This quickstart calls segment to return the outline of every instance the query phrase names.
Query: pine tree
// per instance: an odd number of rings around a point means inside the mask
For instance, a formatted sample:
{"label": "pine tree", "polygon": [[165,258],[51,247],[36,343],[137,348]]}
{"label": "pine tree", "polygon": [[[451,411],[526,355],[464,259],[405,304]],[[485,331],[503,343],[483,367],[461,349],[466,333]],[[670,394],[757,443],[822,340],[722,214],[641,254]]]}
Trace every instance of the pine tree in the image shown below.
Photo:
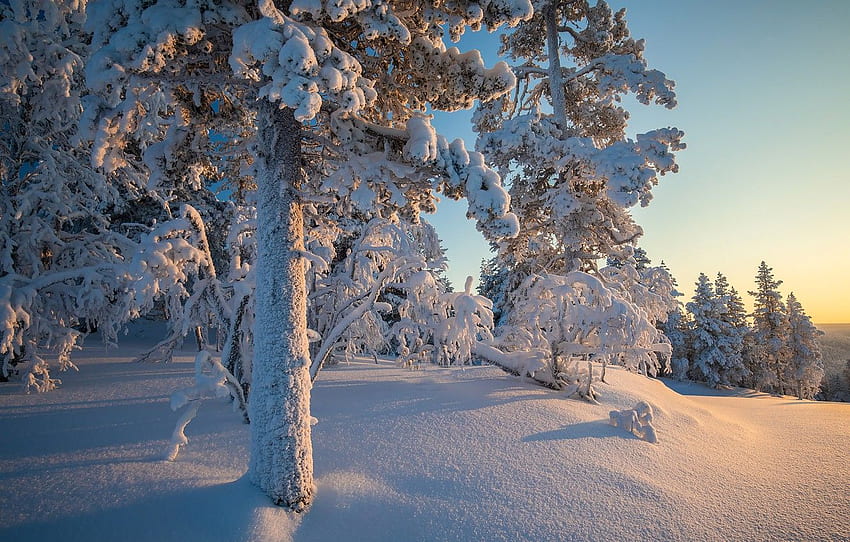
{"label": "pine tree", "polygon": [[676,105],[673,83],[659,71],[649,69],[643,55],[643,41],[630,38],[623,9],[614,13],[605,1],[590,3],[559,0],[542,4],[531,19],[524,21],[503,37],[502,51],[519,65],[513,69],[518,81],[517,92],[480,105],[474,119],[479,137],[476,145],[511,183],[512,208],[522,222],[519,237],[499,244],[498,263],[509,271],[508,290],[514,292],[528,276],[547,273],[565,274],[573,271],[596,272],[597,260],[611,256],[626,259],[643,232],[628,212],[634,204],[648,205],[659,176],[676,170],[673,152],[684,147],[681,132],[675,129],[658,130],[629,139],[624,136],[628,114],[620,105],[621,97],[629,92],[645,105],[653,102],[671,108]]}
{"label": "pine tree", "polygon": [[69,356],[87,330],[99,327],[108,338],[112,325],[131,317],[134,292],[128,289],[125,264],[137,246],[134,236],[111,218],[127,208],[127,201],[144,193],[143,189],[122,177],[108,178],[90,166],[86,147],[78,143],[82,105],[87,99],[82,70],[87,56],[84,27],[86,2],[24,0],[0,3],[0,127],[0,308],[0,355],[3,364],[1,378],[8,378],[13,365],[24,364],[24,369],[18,368],[28,391],[50,391],[61,381],[51,377],[45,351],[58,356],[60,370],[76,368]]}
{"label": "pine tree", "polygon": [[818,393],[824,372],[818,337],[824,334],[814,326],[809,316],[805,314],[803,307],[792,292],[787,299],[787,309],[790,333],[788,345],[789,353],[789,361],[785,376],[799,399],[811,399]]}
{"label": "pine tree", "polygon": [[[166,157],[166,150],[185,140],[184,133],[208,134],[207,125],[179,100],[183,94],[197,101],[207,94],[248,107],[256,121],[253,150],[254,179],[257,186],[257,246],[252,397],[249,404],[252,440],[249,477],[278,504],[297,511],[308,507],[314,495],[309,417],[310,361],[307,341],[305,259],[310,258],[304,243],[305,205],[334,193],[344,196],[344,207],[417,216],[420,211],[433,211],[436,189],[453,198],[466,197],[481,230],[495,238],[516,234],[516,217],[507,213],[508,198],[496,173],[485,167],[482,156],[465,150],[461,141],[450,142],[436,134],[425,114],[428,107],[447,111],[471,107],[476,99],[491,100],[509,91],[515,80],[504,63],[486,70],[479,55],[444,47],[442,25],[449,21],[454,40],[469,26],[493,29],[531,16],[531,3],[519,1],[485,9],[465,3],[347,2],[343,5],[297,0],[277,6],[270,0],[244,7],[226,2],[139,2],[115,0],[92,6],[88,25],[94,50],[87,69],[87,84],[99,98],[88,103],[94,163],[108,172],[132,165],[126,154],[137,149],[135,163]],[[305,174],[315,155],[329,167],[319,176]]]}
{"label": "pine tree", "polygon": [[749,370],[752,374],[754,388],[781,394],[785,388],[785,374],[789,356],[788,342],[789,334],[789,322],[787,312],[778,288],[783,282],[775,279],[771,268],[762,260],[756,275],[756,290],[748,293],[754,297],[754,309],[752,315],[752,329],[746,340],[747,349],[746,358]]}
{"label": "pine tree", "polygon": [[[518,81],[517,91],[479,105],[473,120],[479,135],[476,146],[511,184],[511,206],[521,222],[520,235],[498,244],[498,274],[507,294],[500,302],[500,331],[505,348],[523,349],[532,344],[552,353],[550,364],[559,375],[562,352],[585,349],[580,355],[590,357],[588,338],[582,338],[587,330],[541,331],[550,325],[529,317],[541,303],[540,285],[577,289],[544,294],[557,307],[563,300],[594,302],[583,293],[596,290],[591,281],[607,281],[597,262],[609,257],[630,262],[632,270],[607,273],[623,279],[612,283],[618,302],[630,305],[620,316],[620,334],[614,332],[615,326],[603,326],[611,345],[600,339],[595,359],[615,361],[651,373],[660,368],[653,349],[667,340],[647,330],[644,323],[662,319],[649,316],[634,300],[636,296],[648,301],[660,298],[640,295],[648,291],[643,285],[629,292],[631,285],[640,284],[635,248],[642,231],[630,215],[631,206],[648,204],[660,175],[677,170],[673,153],[684,147],[680,130],[670,128],[639,135],[633,140],[626,137],[627,112],[619,105],[623,95],[633,94],[641,103],[675,107],[674,85],[660,72],[648,68],[643,55],[643,41],[630,38],[624,10],[614,13],[604,1],[591,4],[559,0],[541,4],[539,11],[503,36],[501,51],[517,64],[512,70]],[[589,306],[581,309],[593,313],[599,307]],[[569,318],[566,327],[576,324]],[[668,343],[658,347],[668,351]]]}

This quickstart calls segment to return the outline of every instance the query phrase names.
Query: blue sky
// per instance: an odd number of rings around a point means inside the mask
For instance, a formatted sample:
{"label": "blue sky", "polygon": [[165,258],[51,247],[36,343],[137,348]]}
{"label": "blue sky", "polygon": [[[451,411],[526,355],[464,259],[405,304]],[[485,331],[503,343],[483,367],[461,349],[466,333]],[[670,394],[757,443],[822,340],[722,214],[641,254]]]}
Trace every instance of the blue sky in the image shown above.
{"label": "blue sky", "polygon": [[[765,260],[783,284],[783,294],[793,291],[815,322],[850,322],[850,174],[846,163],[850,150],[850,0],[705,2],[664,0],[610,1],[612,7],[626,7],[633,37],[647,39],[646,56],[650,65],[677,82],[678,108],[671,110],[629,102],[631,135],[660,127],[675,126],[685,131],[688,149],[679,153],[680,173],[663,177],[650,206],[633,213],[646,232],[641,243],[655,263],[665,260],[688,298],[699,273],[724,273],[746,299],[760,261]],[[457,289],[469,273],[477,278],[480,260],[488,256],[488,246],[465,217],[465,204],[443,201],[438,215],[429,217],[443,238],[451,264],[449,275]],[[448,138],[462,137],[474,147],[474,135],[469,128],[469,111],[436,117],[434,124]],[[479,47],[489,64],[496,60],[496,39],[489,35],[465,37],[460,48]]]}

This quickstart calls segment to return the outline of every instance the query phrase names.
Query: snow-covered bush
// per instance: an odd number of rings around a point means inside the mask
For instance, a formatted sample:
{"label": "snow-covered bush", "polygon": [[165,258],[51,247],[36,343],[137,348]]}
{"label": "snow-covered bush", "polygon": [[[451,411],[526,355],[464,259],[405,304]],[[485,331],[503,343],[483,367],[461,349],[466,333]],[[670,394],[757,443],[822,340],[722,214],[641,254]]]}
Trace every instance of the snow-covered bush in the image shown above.
{"label": "snow-covered bush", "polygon": [[440,319],[433,331],[436,362],[442,365],[462,365],[471,363],[476,343],[493,339],[493,323],[492,301],[481,295],[474,295],[471,291],[473,279],[471,276],[467,278],[464,292],[447,293],[440,296],[439,315]]}
{"label": "snow-covered bush", "polygon": [[652,424],[653,418],[653,411],[650,405],[644,401],[640,401],[633,409],[619,410],[612,410],[609,414],[609,423],[614,426],[621,428],[633,434],[637,437],[651,443],[657,443],[658,440],[655,428]]}
{"label": "snow-covered bush", "polygon": [[[541,351],[546,353],[543,367],[534,373],[534,377],[558,389],[565,389],[570,394],[576,393],[589,400],[595,400],[594,379],[604,379],[604,367],[610,363],[622,364],[629,369],[656,376],[660,366],[656,354],[670,356],[670,343],[648,318],[646,313],[613,288],[607,286],[599,279],[586,273],[576,271],[565,275],[544,275],[529,277],[522,285],[524,303],[515,305],[507,324],[501,328],[501,334],[493,344],[507,351]],[[601,373],[594,377],[593,363],[601,363]]]}

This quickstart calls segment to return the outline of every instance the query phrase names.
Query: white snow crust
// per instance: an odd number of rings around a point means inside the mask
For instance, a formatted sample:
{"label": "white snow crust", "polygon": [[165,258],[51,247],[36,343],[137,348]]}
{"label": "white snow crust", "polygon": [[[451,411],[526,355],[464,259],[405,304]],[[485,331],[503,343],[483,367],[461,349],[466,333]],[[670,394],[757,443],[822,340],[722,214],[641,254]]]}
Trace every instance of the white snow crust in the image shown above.
{"label": "white snow crust", "polygon": [[[0,385],[0,540],[128,541],[261,541],[534,540],[845,540],[850,532],[849,404],[802,401],[741,390],[718,391],[696,384],[661,382],[611,367],[597,405],[570,399],[490,367],[440,368],[425,364],[418,372],[400,368],[390,359],[377,365],[370,359],[326,368],[313,388],[313,413],[321,422],[313,428],[317,497],[309,513],[295,516],[275,507],[242,477],[247,467],[248,429],[226,401],[207,401],[186,431],[191,441],[174,463],[161,460],[177,416],[169,407],[170,393],[193,382],[192,351],[178,352],[172,364],[127,363],[136,354],[163,336],[164,330],[133,329],[127,338],[140,343],[108,351],[91,339],[79,357],[80,371],[64,375],[62,386],[50,394],[23,394],[16,383]],[[642,401],[651,406],[659,443],[652,445],[609,423],[609,411],[630,409]]]}

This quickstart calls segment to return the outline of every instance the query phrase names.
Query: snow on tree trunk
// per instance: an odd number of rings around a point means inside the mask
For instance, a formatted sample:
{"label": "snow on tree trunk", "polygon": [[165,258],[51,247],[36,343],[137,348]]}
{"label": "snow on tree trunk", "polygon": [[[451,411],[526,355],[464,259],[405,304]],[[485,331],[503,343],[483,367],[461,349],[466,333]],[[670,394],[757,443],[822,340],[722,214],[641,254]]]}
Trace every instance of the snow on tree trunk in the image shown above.
{"label": "snow on tree trunk", "polygon": [[563,130],[567,127],[566,108],[566,102],[560,57],[560,45],[558,25],[558,9],[556,0],[552,0],[544,10],[543,16],[545,20],[546,30],[546,41],[549,65],[548,70],[550,92],[553,111],[558,128]]}
{"label": "snow on tree trunk", "polygon": [[310,414],[309,356],[306,320],[306,289],[303,250],[303,213],[296,192],[301,170],[300,124],[296,121],[291,109],[283,109],[262,99],[258,111],[259,137],[257,236],[258,254],[254,337],[255,343],[251,395],[249,410],[251,422],[251,456],[249,466],[249,478],[272,498],[273,502],[294,511],[302,511],[310,506],[314,493]]}

